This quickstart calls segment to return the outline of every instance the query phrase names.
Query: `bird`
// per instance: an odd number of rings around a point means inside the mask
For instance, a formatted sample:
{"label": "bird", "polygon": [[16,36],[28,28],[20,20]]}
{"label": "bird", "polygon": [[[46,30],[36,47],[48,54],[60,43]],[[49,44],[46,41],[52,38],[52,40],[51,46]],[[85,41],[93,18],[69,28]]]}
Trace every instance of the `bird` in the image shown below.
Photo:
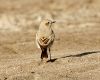
{"label": "bird", "polygon": [[55,36],[55,34],[52,28],[53,24],[57,21],[46,19],[42,19],[44,20],[41,20],[38,31],[37,30],[36,37],[36,43],[37,47],[41,49],[41,58],[40,56],[42,62],[44,59],[48,60],[48,53],[49,51],[50,59],[51,61],[51,51],[50,53],[51,49],[50,49],[54,42]]}

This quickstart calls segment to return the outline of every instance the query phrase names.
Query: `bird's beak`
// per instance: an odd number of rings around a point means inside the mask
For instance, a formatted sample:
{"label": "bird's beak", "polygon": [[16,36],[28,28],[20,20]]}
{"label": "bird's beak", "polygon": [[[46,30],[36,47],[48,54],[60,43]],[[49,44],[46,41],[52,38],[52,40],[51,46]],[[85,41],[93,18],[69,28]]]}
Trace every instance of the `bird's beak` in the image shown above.
{"label": "bird's beak", "polygon": [[57,21],[52,21],[52,23],[55,23]]}

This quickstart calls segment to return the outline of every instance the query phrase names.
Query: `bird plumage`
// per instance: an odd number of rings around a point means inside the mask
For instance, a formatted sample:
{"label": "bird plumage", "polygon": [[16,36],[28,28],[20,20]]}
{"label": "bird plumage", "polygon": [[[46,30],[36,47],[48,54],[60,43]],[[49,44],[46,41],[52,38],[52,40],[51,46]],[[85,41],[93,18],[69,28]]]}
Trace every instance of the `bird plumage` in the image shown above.
{"label": "bird plumage", "polygon": [[36,43],[39,49],[40,47],[42,51],[41,55],[41,59],[46,58],[48,58],[48,55],[47,50],[50,49],[50,48],[54,41],[55,35],[52,29],[52,24],[55,22],[50,20],[45,19],[41,21],[39,29],[37,32],[36,37]]}

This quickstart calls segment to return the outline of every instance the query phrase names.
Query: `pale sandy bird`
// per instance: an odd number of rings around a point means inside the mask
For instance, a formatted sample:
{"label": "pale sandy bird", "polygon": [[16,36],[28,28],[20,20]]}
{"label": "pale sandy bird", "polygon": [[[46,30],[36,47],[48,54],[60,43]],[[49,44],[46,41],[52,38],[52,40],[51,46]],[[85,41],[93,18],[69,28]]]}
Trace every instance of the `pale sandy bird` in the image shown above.
{"label": "pale sandy bird", "polygon": [[39,29],[37,32],[36,37],[36,43],[38,47],[39,48],[40,48],[42,52],[41,53],[41,59],[42,61],[45,57],[47,60],[48,57],[48,53],[47,52],[48,50],[50,55],[50,59],[51,61],[51,57],[50,48],[52,45],[54,41],[55,37],[55,35],[52,29],[52,24],[56,22],[55,21],[47,20],[49,19],[45,19],[43,20],[42,20],[40,24]]}

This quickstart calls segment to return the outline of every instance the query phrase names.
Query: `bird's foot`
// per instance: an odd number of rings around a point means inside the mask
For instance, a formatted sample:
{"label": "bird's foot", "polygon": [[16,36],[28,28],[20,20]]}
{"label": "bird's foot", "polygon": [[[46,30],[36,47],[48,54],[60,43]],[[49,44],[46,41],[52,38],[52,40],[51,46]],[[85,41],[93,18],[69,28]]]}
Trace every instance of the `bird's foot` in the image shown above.
{"label": "bird's foot", "polygon": [[48,61],[48,59],[46,58],[42,59],[41,58],[41,62],[40,60],[39,65],[42,65],[47,63]]}
{"label": "bird's foot", "polygon": [[42,61],[43,63],[47,63],[48,59],[49,58],[44,58]]}

